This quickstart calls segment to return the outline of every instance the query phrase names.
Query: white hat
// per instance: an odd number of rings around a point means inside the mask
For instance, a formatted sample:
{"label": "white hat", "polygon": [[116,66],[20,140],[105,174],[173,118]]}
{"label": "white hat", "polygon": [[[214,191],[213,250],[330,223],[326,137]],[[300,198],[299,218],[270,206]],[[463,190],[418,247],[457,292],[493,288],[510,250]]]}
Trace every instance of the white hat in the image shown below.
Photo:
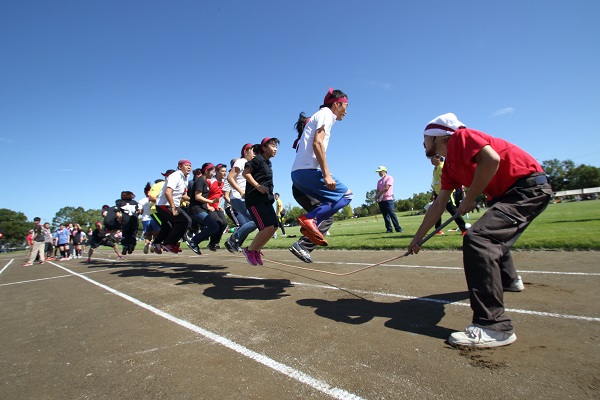
{"label": "white hat", "polygon": [[429,122],[424,131],[424,135],[433,136],[441,136],[452,135],[455,131],[461,127],[466,126],[458,120],[456,116],[452,113],[448,113],[439,116]]}

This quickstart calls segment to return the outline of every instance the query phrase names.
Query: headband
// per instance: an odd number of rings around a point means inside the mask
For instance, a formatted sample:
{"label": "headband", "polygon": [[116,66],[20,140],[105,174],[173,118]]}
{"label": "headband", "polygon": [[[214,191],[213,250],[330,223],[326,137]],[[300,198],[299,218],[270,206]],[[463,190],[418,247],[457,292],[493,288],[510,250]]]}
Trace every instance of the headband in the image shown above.
{"label": "headband", "polygon": [[348,100],[346,96],[338,98],[333,97],[333,89],[329,87],[329,90],[326,96],[325,95],[324,103],[322,103],[326,105],[331,104],[338,102],[344,103],[348,103]]}
{"label": "headband", "polygon": [[190,161],[186,159],[182,159],[178,162],[178,166],[181,165],[186,164],[190,164],[191,166],[191,161]]}
{"label": "headband", "polygon": [[201,169],[202,173],[204,173],[204,172],[213,168],[214,168],[214,165],[211,163],[209,163]]}

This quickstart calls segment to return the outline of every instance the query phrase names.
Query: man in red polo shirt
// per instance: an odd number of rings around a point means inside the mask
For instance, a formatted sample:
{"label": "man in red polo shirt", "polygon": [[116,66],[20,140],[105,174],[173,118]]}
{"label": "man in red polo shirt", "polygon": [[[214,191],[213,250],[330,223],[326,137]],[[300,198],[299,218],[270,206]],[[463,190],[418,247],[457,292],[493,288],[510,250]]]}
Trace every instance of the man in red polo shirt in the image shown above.
{"label": "man in red polo shirt", "polygon": [[475,209],[477,197],[484,192],[490,200],[488,210],[467,232],[463,240],[463,261],[473,316],[472,324],[463,332],[454,332],[447,341],[453,346],[494,347],[508,345],[516,340],[512,322],[504,311],[503,290],[519,291],[524,288],[514,266],[510,252],[511,247],[527,227],[547,206],[552,195],[552,190],[540,165],[533,157],[518,147],[506,141],[466,127],[451,112],[440,116],[431,121],[424,130],[424,145],[427,157],[439,155],[447,159],[442,171],[440,192],[427,212],[422,223],[409,246],[408,252],[417,254],[420,249],[418,244],[442,214],[453,190],[464,185],[470,189],[458,208],[458,213],[463,215]]}

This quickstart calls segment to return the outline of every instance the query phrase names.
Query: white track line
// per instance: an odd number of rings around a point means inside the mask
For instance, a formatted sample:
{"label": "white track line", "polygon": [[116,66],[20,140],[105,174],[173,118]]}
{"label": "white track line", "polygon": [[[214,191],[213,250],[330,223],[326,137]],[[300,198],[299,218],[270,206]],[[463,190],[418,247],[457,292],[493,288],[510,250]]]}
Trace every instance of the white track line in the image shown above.
{"label": "white track line", "polygon": [[10,265],[13,263],[14,259],[11,259],[2,269],[1,271],[0,269],[0,274],[2,274],[8,267]]}
{"label": "white track line", "polygon": [[159,309],[121,292],[91,279],[81,274],[72,271],[60,265],[51,262],[49,263],[110,292],[147,310],[161,317],[199,334],[244,356],[262,364],[293,379],[309,386],[336,399],[363,399],[354,394],[330,385],[307,374],[284,364],[276,361],[262,354],[253,351],[224,337],[209,331],[182,319],[178,318]]}
{"label": "white track line", "polygon": [[[600,276],[600,273],[575,272],[553,271],[548,271],[520,270],[519,268],[518,272],[521,273],[544,274],[569,275],[592,276]],[[419,268],[427,269],[431,269],[454,270],[463,271],[463,267],[453,267],[418,265],[396,264],[383,264],[380,266],[393,267],[410,268],[421,269]],[[338,265],[359,266],[366,266],[371,265],[374,263],[340,262],[336,262],[316,261],[312,264]],[[281,262],[299,262],[295,259],[293,260],[281,260]]]}
{"label": "white track line", "polygon": [[[370,291],[327,285],[320,285],[291,281],[290,283],[296,286],[305,286],[323,289],[338,290],[342,290],[355,293],[386,297],[399,298],[407,300],[414,300],[437,303],[447,305],[453,305],[466,307],[470,307],[469,303],[429,298],[381,292]],[[579,320],[585,321],[600,322],[600,318],[594,317],[573,315],[518,309],[505,308],[507,312],[540,316]],[[250,279],[264,280],[271,279],[257,277],[228,274],[229,276],[236,277],[242,277]]]}
{"label": "white track line", "polygon": [[[0,287],[5,286],[20,284],[27,283],[42,281],[55,279],[71,277],[73,276],[69,274],[70,275],[61,275],[53,277],[35,279],[8,283],[0,284]],[[106,271],[112,271],[116,270],[113,268],[108,269],[96,270],[83,273],[81,273],[85,275]]]}

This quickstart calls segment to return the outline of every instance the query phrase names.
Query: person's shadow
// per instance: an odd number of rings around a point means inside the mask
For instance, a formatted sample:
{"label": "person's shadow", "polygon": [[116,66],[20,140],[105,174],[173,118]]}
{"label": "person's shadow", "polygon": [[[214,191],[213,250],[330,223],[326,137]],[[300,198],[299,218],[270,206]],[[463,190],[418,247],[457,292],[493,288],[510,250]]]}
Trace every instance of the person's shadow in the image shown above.
{"label": "person's shadow", "polygon": [[[162,263],[163,268],[152,267],[148,267],[147,263],[139,262],[130,262],[128,265],[135,268],[117,270],[111,273],[124,278],[133,277],[164,278],[177,280],[175,285],[209,285],[202,293],[206,296],[218,300],[232,299],[255,300],[275,300],[289,295],[285,294],[286,288],[294,286],[288,279],[263,279],[236,277],[229,276],[224,270],[225,266],[203,265],[187,265],[183,263],[170,262],[166,264]],[[169,268],[164,268],[165,264]]]}
{"label": "person's shadow", "polygon": [[404,300],[392,303],[378,302],[362,299],[340,299],[333,301],[318,299],[304,299],[296,302],[300,305],[315,308],[315,314],[339,322],[351,324],[362,324],[368,322],[377,317],[389,319],[384,323],[386,327],[441,339],[445,339],[456,330],[443,327],[438,325],[445,315],[445,305],[462,300],[468,299],[468,291],[437,294],[414,299]]}

